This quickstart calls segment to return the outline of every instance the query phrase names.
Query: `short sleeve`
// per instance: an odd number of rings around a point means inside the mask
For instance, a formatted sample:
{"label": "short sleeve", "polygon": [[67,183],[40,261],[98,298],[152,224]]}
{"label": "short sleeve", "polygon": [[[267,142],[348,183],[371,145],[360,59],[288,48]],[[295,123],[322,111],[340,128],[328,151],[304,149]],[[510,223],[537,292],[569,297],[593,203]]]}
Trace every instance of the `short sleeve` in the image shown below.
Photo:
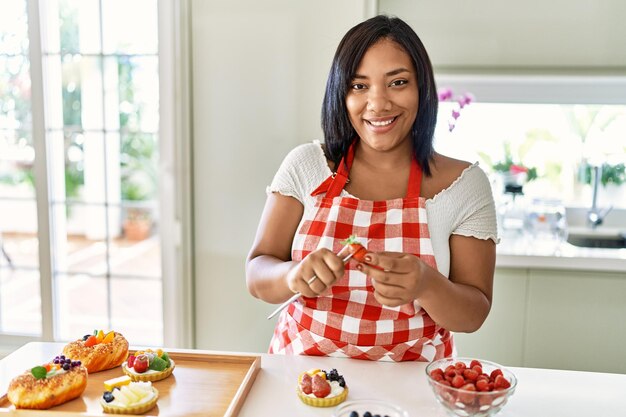
{"label": "short sleeve", "polygon": [[305,205],[311,199],[310,194],[326,177],[330,172],[325,159],[321,146],[319,142],[314,142],[300,145],[289,152],[282,162],[271,183],[265,191],[269,194],[275,192],[285,196],[293,197]]}
{"label": "short sleeve", "polygon": [[470,236],[485,240],[491,239],[498,244],[496,212],[491,185],[484,171],[476,165],[472,165],[464,174],[464,183],[462,187],[457,187],[459,206],[460,210],[457,223],[453,227],[452,233],[457,235]]}

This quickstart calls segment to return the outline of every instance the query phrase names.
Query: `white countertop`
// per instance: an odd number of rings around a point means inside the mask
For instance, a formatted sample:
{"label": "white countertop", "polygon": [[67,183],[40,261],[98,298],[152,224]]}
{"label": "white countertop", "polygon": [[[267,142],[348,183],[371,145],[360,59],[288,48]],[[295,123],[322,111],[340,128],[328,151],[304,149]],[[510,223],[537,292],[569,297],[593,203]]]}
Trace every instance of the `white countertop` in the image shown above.
{"label": "white countertop", "polygon": [[551,269],[620,272],[624,273],[626,269],[626,249],[610,249],[577,247],[568,243],[562,243],[558,245],[551,243],[526,239],[512,239],[503,237],[497,247],[496,267],[509,268]]}
{"label": "white countertop", "polygon": [[[442,406],[437,403],[426,378],[425,371],[426,363],[420,362],[388,363],[339,358],[258,354],[261,358],[261,369],[239,413],[239,417],[275,416],[279,417],[332,416],[333,409],[315,408],[302,404],[295,393],[298,373],[313,368],[329,369],[336,368],[345,378],[350,390],[348,400],[365,399],[378,399],[393,403],[407,410],[411,417],[442,417],[446,415]],[[626,389],[626,375],[510,367],[518,379],[517,390],[497,417],[557,417],[626,416],[622,398]],[[0,361],[0,392],[5,391],[11,378],[22,371],[24,366],[23,356],[27,355],[30,363],[42,363],[59,352],[63,345],[56,343],[29,343]],[[44,411],[36,414],[43,415],[49,412]]]}
{"label": "white countertop", "polygon": [[[393,363],[364,361],[338,358],[270,355],[262,354],[262,367],[238,417],[279,416],[332,416],[332,410],[310,407],[301,403],[295,393],[297,377],[300,372],[311,368],[336,369],[343,374],[350,389],[348,400],[365,399],[377,399],[394,403],[408,411],[411,417],[446,417],[443,407],[437,403],[426,378],[425,371],[426,363],[415,362]],[[518,386],[510,401],[497,416],[502,417],[577,417],[626,415],[626,410],[621,399],[626,389],[626,375],[524,368],[510,368],[518,379]]]}

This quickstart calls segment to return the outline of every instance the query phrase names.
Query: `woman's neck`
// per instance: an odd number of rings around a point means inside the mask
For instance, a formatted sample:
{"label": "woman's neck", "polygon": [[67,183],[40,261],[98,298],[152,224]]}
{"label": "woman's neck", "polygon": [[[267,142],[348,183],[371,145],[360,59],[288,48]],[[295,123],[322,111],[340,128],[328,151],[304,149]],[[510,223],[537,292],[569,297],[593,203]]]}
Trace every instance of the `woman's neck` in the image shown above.
{"label": "woman's neck", "polygon": [[370,169],[374,172],[379,171],[383,172],[390,171],[397,171],[410,166],[413,156],[412,146],[410,141],[406,140],[399,146],[387,151],[380,151],[370,147],[362,141],[357,141],[355,152],[355,162],[362,165],[368,169]]}

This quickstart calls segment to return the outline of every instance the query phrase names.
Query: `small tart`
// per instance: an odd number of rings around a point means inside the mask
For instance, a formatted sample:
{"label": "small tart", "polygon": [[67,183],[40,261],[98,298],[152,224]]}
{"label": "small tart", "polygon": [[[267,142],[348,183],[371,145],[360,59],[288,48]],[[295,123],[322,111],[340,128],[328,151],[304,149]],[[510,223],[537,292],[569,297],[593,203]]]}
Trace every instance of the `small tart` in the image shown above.
{"label": "small tart", "polygon": [[100,398],[100,402],[104,412],[111,414],[131,414],[135,415],[142,414],[150,410],[156,406],[158,400],[159,394],[158,390],[154,387],[151,387],[155,396],[148,401],[128,406],[111,405],[113,404],[107,402],[102,398]]}
{"label": "small tart", "polygon": [[175,368],[175,364],[174,360],[170,358],[170,367],[160,372],[152,370],[148,370],[147,372],[143,373],[139,373],[135,372],[127,366],[127,362],[122,363],[122,368],[123,372],[131,378],[131,380],[135,382],[140,381],[146,382],[150,381],[152,382],[162,380],[170,376]]}
{"label": "small tart", "polygon": [[[311,370],[303,372],[298,376],[297,394],[302,402],[310,406],[319,407],[333,407],[345,401],[348,395],[348,389],[343,376],[338,374],[335,368],[328,373],[319,369],[311,369]],[[303,377],[308,375],[314,378],[320,377],[329,383],[332,391],[325,397],[317,397],[312,393],[307,395],[302,389]],[[311,383],[316,384],[313,380]]]}
{"label": "small tart", "polygon": [[310,406],[319,407],[332,407],[337,405],[343,402],[347,398],[348,392],[348,388],[349,387],[345,386],[341,394],[333,397],[325,398],[310,397],[302,392],[300,388],[297,388],[297,392],[298,396],[302,402]]}

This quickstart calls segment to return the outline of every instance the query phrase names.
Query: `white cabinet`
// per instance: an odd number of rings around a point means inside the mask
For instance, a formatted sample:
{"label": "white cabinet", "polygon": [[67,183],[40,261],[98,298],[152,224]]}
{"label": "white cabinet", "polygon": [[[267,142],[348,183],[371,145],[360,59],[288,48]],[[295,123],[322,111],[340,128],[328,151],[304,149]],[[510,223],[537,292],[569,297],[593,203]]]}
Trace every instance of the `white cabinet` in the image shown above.
{"label": "white cabinet", "polygon": [[495,277],[493,307],[484,325],[477,332],[470,334],[455,334],[459,356],[470,356],[494,361],[504,365],[589,371],[626,373],[626,363],[624,351],[626,338],[626,272],[608,272],[497,268]]}
{"label": "white cabinet", "polygon": [[408,22],[420,36],[426,47],[437,70],[451,70],[487,72],[491,70],[504,71],[554,72],[567,73],[574,72],[583,73],[604,72],[623,73],[626,68],[626,25],[622,24],[626,12],[626,3],[622,0],[581,0],[573,2],[569,0],[528,0],[524,1],[478,0],[467,1],[449,0],[379,0],[379,12],[398,16]]}
{"label": "white cabinet", "polygon": [[527,270],[523,269],[502,269],[498,268],[494,282],[494,289],[492,307],[489,315],[482,327],[476,333],[454,333],[458,356],[474,357],[493,361],[508,366],[522,366],[523,356],[526,297],[528,283]]}
{"label": "white cabinet", "polygon": [[612,273],[530,270],[529,275],[527,322],[527,329],[525,339],[525,366],[547,368],[572,369],[589,371],[626,373],[626,289],[626,273]]}

